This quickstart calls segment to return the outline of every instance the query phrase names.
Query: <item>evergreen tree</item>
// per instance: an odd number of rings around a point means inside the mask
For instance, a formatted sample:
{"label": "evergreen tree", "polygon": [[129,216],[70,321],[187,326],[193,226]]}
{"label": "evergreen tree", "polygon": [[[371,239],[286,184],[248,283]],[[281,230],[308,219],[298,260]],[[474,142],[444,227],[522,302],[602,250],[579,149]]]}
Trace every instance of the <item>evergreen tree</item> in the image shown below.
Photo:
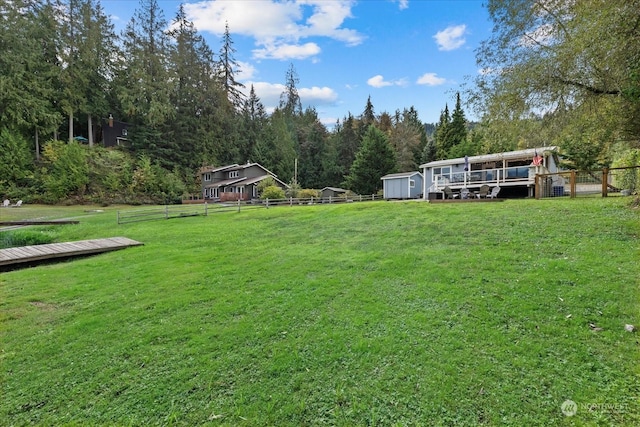
{"label": "evergreen tree", "polygon": [[171,102],[172,83],[174,76],[170,74],[170,60],[172,47],[164,31],[167,25],[164,15],[156,0],[140,0],[140,4],[127,26],[123,35],[123,47],[124,53],[118,80],[118,97],[126,120],[134,125],[130,132],[130,140],[133,149],[141,153],[146,153],[153,159],[158,159],[164,167],[171,168],[177,164],[172,155],[175,147],[163,138],[164,125],[175,116],[175,109]]}
{"label": "evergreen tree", "polygon": [[55,105],[57,94],[57,80],[59,73],[57,42],[58,27],[54,13],[54,7],[51,3],[41,4],[16,0],[0,2],[0,123],[5,127],[19,131],[26,136],[35,136],[35,154],[39,157],[39,135],[52,133],[56,130],[61,120],[61,116]]}
{"label": "evergreen tree", "polygon": [[[457,152],[456,147],[460,145],[464,145],[467,140],[467,125],[465,116],[461,106],[460,94],[456,93],[456,103],[455,108],[451,116],[451,121],[447,127],[447,135],[448,157],[456,157]],[[468,154],[466,152],[463,156]]]}
{"label": "evergreen tree", "polygon": [[233,46],[233,42],[230,34],[228,22],[225,25],[225,31],[223,37],[222,47],[219,54],[219,66],[220,80],[222,81],[225,93],[229,102],[236,110],[240,110],[243,106],[245,97],[240,88],[246,87],[234,78],[239,66],[234,57],[236,51]]}
{"label": "evergreen tree", "polygon": [[365,108],[362,114],[359,119],[358,126],[358,140],[362,140],[370,125],[376,125],[376,120],[374,107],[371,101],[371,96],[368,96]]}
{"label": "evergreen tree", "polygon": [[[27,142],[19,133],[10,131],[3,127],[0,131],[0,186],[5,192],[12,187],[16,187],[26,185],[26,179],[32,175],[33,164]],[[8,197],[4,193],[1,197]]]}
{"label": "evergreen tree", "polygon": [[299,145],[298,146],[298,182],[302,188],[321,188],[322,180],[323,152],[327,137],[327,132],[325,126],[320,122],[314,109],[308,108],[302,117],[298,125],[298,132],[297,137]]}
{"label": "evergreen tree", "polygon": [[375,126],[371,125],[366,133],[360,148],[353,163],[346,183],[349,189],[359,194],[374,194],[382,188],[382,184],[381,177],[390,173],[394,173],[397,169],[395,154],[388,142],[386,136],[379,130]]}
{"label": "evergreen tree", "polygon": [[268,142],[272,144],[272,151],[268,154],[270,159],[268,168],[278,176],[282,181],[287,182],[291,181],[293,177],[294,167],[296,156],[295,143],[289,127],[289,116],[282,110],[276,109],[269,119],[269,129],[270,137]]}
{"label": "evergreen tree", "polygon": [[449,136],[449,128],[451,120],[449,112],[448,105],[445,105],[445,109],[441,113],[439,121],[436,125],[436,127],[434,135],[436,151],[436,159],[440,160],[448,158],[451,146],[451,142]]}
{"label": "evergreen tree", "polygon": [[298,93],[297,86],[299,82],[299,78],[292,63],[286,73],[285,91],[281,94],[279,108],[288,116],[292,117],[302,115],[302,110],[301,100]]}
{"label": "evergreen tree", "polygon": [[395,151],[399,171],[404,172],[413,171],[418,168],[415,157],[416,152],[419,148],[421,139],[420,129],[416,127],[411,118],[409,111],[405,109],[403,113],[396,112],[396,121],[395,125],[390,131],[389,138],[389,142]]}
{"label": "evergreen tree", "polygon": [[87,135],[89,146],[93,146],[95,134],[93,118],[98,117],[105,117],[110,110],[107,95],[111,88],[111,79],[115,70],[115,59],[119,54],[113,25],[105,14],[98,0],[84,0],[80,6],[80,13],[83,23],[82,27],[83,33],[82,38],[83,42],[79,44],[79,55],[78,60],[83,74],[85,74],[87,83],[82,92],[85,98],[84,109],[78,112],[87,115]]}
{"label": "evergreen tree", "polygon": [[174,41],[175,49],[172,50],[171,63],[173,68],[172,74],[176,76],[171,96],[171,102],[175,107],[176,118],[165,128],[164,139],[171,140],[174,151],[173,155],[176,164],[188,171],[192,171],[206,162],[205,153],[216,150],[206,147],[207,142],[214,138],[216,128],[215,121],[210,119],[224,101],[222,93],[219,89],[219,83],[214,74],[214,65],[213,54],[202,37],[197,32],[192,22],[187,20],[183,5],[181,5],[174,20],[169,34]]}
{"label": "evergreen tree", "polygon": [[343,121],[343,126],[337,131],[337,141],[338,163],[342,176],[346,177],[349,173],[351,166],[360,147],[361,141],[358,131],[359,122],[349,113],[347,117]]}
{"label": "evergreen tree", "polygon": [[328,137],[322,153],[322,175],[321,184],[316,187],[321,188],[328,186],[338,187],[344,180],[346,175],[340,165],[339,151],[340,137],[342,130],[341,123],[337,121],[333,132],[330,133]]}
{"label": "evergreen tree", "polygon": [[241,136],[239,143],[239,154],[242,162],[250,161],[254,158],[255,148],[263,137],[268,119],[264,106],[255,92],[253,84],[251,86],[249,96],[246,100],[243,109],[242,117]]}

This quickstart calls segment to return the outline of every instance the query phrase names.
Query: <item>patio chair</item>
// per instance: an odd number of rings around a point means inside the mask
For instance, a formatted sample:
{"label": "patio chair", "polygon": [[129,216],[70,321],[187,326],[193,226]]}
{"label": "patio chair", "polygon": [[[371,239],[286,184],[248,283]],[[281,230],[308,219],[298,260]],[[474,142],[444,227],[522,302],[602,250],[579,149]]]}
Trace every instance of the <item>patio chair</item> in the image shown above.
{"label": "patio chair", "polygon": [[454,199],[458,197],[460,195],[458,194],[454,194],[452,190],[451,190],[449,186],[445,186],[443,190],[446,199]]}
{"label": "patio chair", "polygon": [[491,189],[491,188],[489,185],[485,184],[481,186],[479,191],[477,195],[478,198],[486,198],[488,195]]}
{"label": "patio chair", "polygon": [[6,199],[3,201],[3,205],[1,206],[5,207],[9,207],[10,205],[10,200]]}
{"label": "patio chair", "polygon": [[500,191],[500,187],[498,186],[492,188],[490,193],[488,193],[486,197],[489,198],[493,199],[497,197],[497,196]]}
{"label": "patio chair", "polygon": [[463,188],[462,190],[461,188],[460,195],[461,199],[467,199],[471,198],[472,194],[469,189],[465,188]]}
{"label": "patio chair", "polygon": [[23,203],[22,200],[20,200],[15,204],[10,206],[15,207],[21,207],[22,203]]}

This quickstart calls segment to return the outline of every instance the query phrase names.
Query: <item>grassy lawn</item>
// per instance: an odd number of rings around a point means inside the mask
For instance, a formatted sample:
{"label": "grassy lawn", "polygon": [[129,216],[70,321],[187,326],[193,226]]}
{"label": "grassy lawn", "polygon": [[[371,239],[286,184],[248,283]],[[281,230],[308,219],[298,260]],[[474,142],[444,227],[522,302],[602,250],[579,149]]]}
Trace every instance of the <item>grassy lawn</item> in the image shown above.
{"label": "grassy lawn", "polygon": [[[640,212],[627,207],[625,198],[575,200],[512,200],[501,203],[445,204],[376,202],[277,208],[169,220],[117,225],[115,208],[98,208],[105,212],[85,212],[87,207],[2,209],[0,216],[6,220],[21,216],[79,218],[80,225],[29,228],[56,241],[123,236],[144,242],[145,246],[0,274],[0,424],[301,426],[418,425],[640,425],[640,364],[638,334],[624,331],[625,324],[640,325]],[[578,404],[575,416],[564,416],[560,404],[569,399]]]}

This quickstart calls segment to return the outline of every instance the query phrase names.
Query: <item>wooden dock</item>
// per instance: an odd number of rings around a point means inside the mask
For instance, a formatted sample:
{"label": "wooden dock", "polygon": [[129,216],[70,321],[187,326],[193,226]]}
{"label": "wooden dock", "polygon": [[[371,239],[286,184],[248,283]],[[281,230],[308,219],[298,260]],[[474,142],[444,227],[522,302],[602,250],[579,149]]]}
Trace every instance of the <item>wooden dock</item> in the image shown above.
{"label": "wooden dock", "polygon": [[75,220],[19,220],[17,221],[0,221],[0,226],[19,226],[40,225],[60,225],[79,224],[79,221]]}
{"label": "wooden dock", "polygon": [[39,261],[55,258],[85,255],[117,250],[132,246],[138,246],[144,244],[124,237],[107,238],[59,243],[26,246],[4,249],[0,249],[0,267],[9,265]]}

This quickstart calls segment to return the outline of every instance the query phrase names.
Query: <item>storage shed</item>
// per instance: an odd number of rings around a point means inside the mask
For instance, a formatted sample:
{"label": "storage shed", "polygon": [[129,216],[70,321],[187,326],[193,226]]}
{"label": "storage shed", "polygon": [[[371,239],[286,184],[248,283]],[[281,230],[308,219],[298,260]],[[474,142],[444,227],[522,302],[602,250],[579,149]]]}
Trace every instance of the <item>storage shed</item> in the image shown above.
{"label": "storage shed", "polygon": [[409,172],[390,174],[386,175],[381,178],[383,182],[383,189],[384,199],[413,199],[422,197],[423,181],[423,176],[420,172],[414,171],[413,172]]}
{"label": "storage shed", "polygon": [[345,197],[345,196],[348,191],[348,190],[340,188],[332,187],[324,187],[321,191],[321,197],[324,199],[334,198],[341,197]]}

